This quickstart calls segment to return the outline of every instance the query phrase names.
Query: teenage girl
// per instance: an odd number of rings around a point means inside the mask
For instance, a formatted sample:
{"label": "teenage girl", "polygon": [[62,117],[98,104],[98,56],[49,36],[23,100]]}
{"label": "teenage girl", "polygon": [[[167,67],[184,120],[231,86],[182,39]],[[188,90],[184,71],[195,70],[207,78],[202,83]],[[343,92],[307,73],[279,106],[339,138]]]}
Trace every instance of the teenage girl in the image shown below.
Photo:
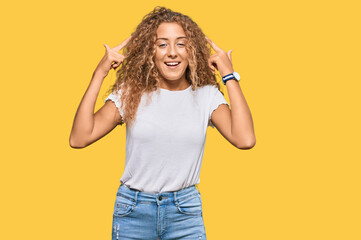
{"label": "teenage girl", "polygon": [[[131,36],[118,45],[112,48],[105,44],[106,52],[94,72],[90,83],[76,113],[69,141],[72,148],[84,148],[105,136],[117,126],[126,123],[126,150],[125,169],[121,178],[115,201],[112,228],[112,239],[140,239],[144,240],[169,239],[206,239],[202,208],[202,200],[198,185],[205,144],[207,126],[214,127],[234,146],[240,149],[250,149],[256,144],[251,113],[238,83],[239,75],[234,71],[231,58],[231,51],[226,52],[205,36],[199,27],[190,17],[163,7],[156,7],[153,11],[146,15]],[[110,90],[103,106],[94,114],[94,108],[103,80],[111,69],[117,69],[117,80]],[[232,112],[220,89],[220,84],[216,81],[215,70],[218,70],[229,95]],[[211,47],[216,52],[211,56]]]}

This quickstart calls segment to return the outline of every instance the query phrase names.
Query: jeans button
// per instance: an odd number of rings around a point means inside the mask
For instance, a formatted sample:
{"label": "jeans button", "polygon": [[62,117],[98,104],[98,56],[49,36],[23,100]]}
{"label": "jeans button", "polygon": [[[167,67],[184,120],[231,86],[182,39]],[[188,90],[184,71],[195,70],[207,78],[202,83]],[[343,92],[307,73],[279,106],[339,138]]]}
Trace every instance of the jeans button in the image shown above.
{"label": "jeans button", "polygon": [[157,198],[161,201],[162,200],[162,196],[160,196]]}

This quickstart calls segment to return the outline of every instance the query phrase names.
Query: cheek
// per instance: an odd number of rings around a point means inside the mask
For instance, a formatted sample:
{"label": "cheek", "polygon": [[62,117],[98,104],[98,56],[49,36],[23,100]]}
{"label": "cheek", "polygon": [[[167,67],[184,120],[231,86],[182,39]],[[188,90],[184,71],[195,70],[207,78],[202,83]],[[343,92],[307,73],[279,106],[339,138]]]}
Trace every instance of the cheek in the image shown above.
{"label": "cheek", "polygon": [[186,64],[187,66],[189,63],[189,55],[187,54],[186,53],[183,57],[184,61]]}
{"label": "cheek", "polygon": [[161,71],[162,69],[162,67],[161,62],[157,61],[155,61],[155,68],[159,70],[157,71]]}
{"label": "cheek", "polygon": [[160,67],[160,65],[163,61],[161,57],[160,56],[156,54],[154,59],[155,61],[155,65],[158,67]]}
{"label": "cheek", "polygon": [[163,61],[164,57],[165,54],[161,51],[156,51],[155,56],[155,61],[159,61],[159,62]]}
{"label": "cheek", "polygon": [[182,58],[186,61],[188,61],[189,57],[189,55],[186,51],[182,53]]}

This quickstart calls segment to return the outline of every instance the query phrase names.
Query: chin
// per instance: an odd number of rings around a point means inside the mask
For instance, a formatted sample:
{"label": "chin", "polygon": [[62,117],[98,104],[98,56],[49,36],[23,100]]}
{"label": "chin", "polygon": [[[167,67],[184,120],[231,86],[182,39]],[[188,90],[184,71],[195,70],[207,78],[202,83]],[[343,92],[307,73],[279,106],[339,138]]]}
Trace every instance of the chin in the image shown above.
{"label": "chin", "polygon": [[172,75],[166,74],[161,74],[161,75],[163,79],[173,81],[181,79],[185,74],[185,72],[184,72],[181,74]]}
{"label": "chin", "polygon": [[182,78],[182,76],[176,77],[170,77],[172,76],[168,77],[163,76],[163,79],[166,80],[170,81],[174,81],[178,80]]}

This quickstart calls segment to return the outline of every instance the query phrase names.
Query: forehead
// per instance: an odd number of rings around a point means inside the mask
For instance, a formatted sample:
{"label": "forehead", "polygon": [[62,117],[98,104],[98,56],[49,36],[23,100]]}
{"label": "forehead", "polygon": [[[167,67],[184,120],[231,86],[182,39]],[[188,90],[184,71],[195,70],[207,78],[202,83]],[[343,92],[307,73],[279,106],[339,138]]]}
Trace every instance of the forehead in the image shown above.
{"label": "forehead", "polygon": [[177,23],[173,23],[161,23],[158,27],[157,31],[156,31],[158,39],[159,38],[176,38],[180,36],[186,36],[184,31],[181,25]]}

